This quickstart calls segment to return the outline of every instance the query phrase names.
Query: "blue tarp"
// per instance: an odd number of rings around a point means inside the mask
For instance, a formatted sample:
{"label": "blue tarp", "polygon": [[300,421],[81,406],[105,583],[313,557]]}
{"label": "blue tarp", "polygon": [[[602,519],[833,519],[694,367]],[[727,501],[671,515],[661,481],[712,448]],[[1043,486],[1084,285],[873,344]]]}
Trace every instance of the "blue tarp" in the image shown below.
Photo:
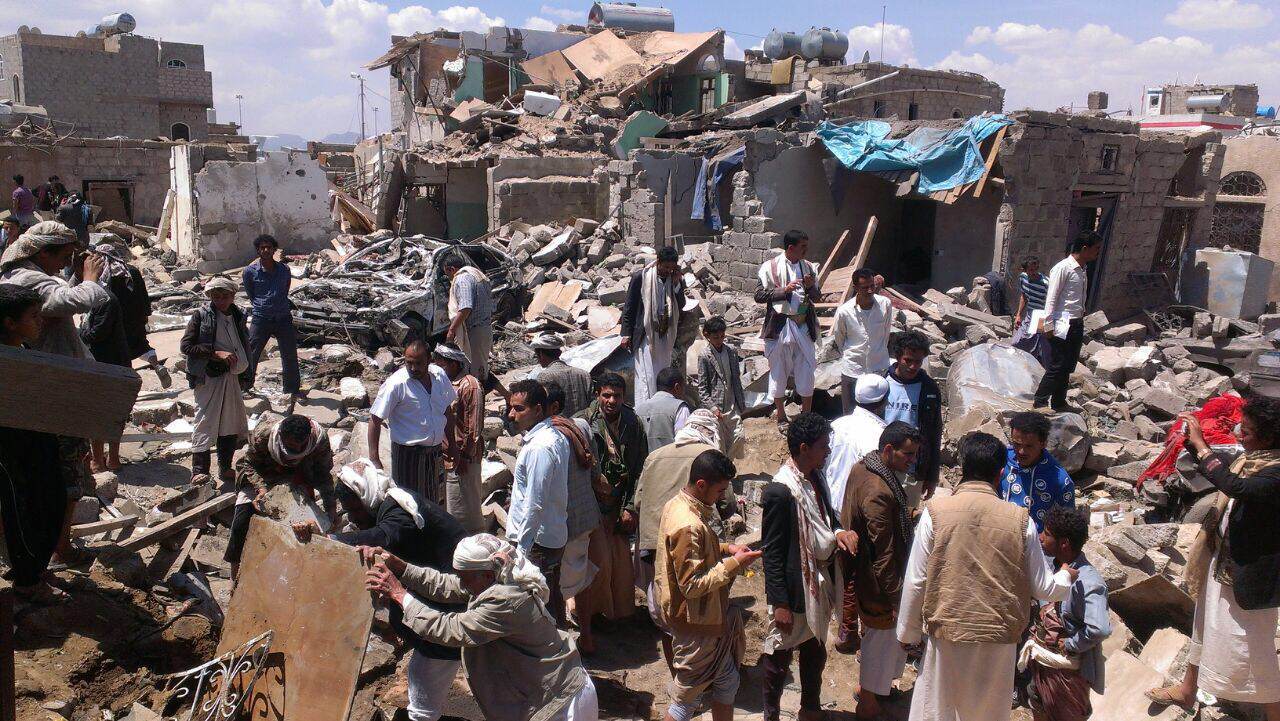
{"label": "blue tarp", "polygon": [[888,123],[874,120],[841,126],[824,121],[817,129],[817,134],[829,152],[847,168],[859,171],[915,170],[919,173],[917,189],[923,194],[949,189],[979,180],[984,170],[985,160],[980,151],[980,143],[1000,128],[1014,123],[1006,115],[973,116],[959,129],[941,134],[933,129],[920,129],[902,139],[887,139],[891,127]]}

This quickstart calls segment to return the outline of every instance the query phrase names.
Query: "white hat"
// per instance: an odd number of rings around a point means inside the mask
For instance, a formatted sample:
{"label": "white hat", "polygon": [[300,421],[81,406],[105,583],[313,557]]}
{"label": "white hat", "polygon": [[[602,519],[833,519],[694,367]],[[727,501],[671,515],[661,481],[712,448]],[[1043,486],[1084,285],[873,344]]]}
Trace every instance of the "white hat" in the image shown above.
{"label": "white hat", "polygon": [[885,398],[889,391],[889,385],[887,379],[881,375],[868,373],[859,376],[856,382],[854,395],[857,403],[862,404],[871,404],[879,402]]}
{"label": "white hat", "polygon": [[558,337],[553,334],[541,334],[533,339],[530,344],[531,349],[552,350],[559,350],[563,348],[563,341]]}

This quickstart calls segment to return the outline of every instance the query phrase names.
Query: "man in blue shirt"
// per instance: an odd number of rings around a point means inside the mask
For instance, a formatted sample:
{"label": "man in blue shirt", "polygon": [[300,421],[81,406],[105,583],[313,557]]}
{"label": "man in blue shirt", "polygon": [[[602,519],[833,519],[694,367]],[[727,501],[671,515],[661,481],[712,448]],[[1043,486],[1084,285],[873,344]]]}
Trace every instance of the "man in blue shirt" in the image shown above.
{"label": "man in blue shirt", "polygon": [[1002,475],[1000,493],[1005,500],[1027,508],[1038,530],[1043,530],[1045,519],[1054,507],[1075,508],[1074,484],[1069,475],[1045,448],[1050,430],[1050,421],[1045,415],[1034,412],[1023,412],[1015,415],[1009,421],[1011,439],[1007,463]]}
{"label": "man in blue shirt", "polygon": [[242,275],[244,289],[252,304],[249,334],[249,352],[256,366],[269,338],[275,337],[281,354],[284,392],[294,396],[300,395],[300,374],[297,353],[296,332],[293,323],[288,297],[291,284],[291,274],[287,265],[276,260],[275,254],[280,247],[273,236],[265,234],[257,237],[253,244],[259,258],[244,268]]}

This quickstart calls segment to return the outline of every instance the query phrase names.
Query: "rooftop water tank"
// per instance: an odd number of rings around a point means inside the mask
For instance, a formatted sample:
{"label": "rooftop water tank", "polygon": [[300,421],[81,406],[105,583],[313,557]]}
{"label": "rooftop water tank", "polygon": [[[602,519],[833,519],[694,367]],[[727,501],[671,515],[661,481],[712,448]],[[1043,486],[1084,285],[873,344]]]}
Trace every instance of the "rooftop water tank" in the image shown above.
{"label": "rooftop water tank", "polygon": [[672,33],[675,29],[674,16],[671,10],[660,7],[648,7],[638,6],[634,3],[597,3],[593,4],[589,12],[588,25],[595,27],[615,28],[631,32],[666,31]]}
{"label": "rooftop water tank", "polygon": [[1263,106],[1259,105],[1256,110],[1256,116],[1266,119],[1275,119],[1277,114],[1277,110],[1276,106]]}
{"label": "rooftop water tank", "polygon": [[1187,110],[1196,110],[1209,112],[1222,110],[1229,106],[1230,100],[1230,94],[1217,94],[1213,95],[1207,95],[1191,96],[1187,98],[1186,103]]}
{"label": "rooftop water tank", "polygon": [[807,60],[834,61],[844,59],[849,47],[849,40],[845,33],[827,28],[812,28],[804,34],[801,43],[801,54]]}
{"label": "rooftop water tank", "polygon": [[766,57],[772,60],[780,60],[801,54],[801,38],[797,33],[786,31],[780,31],[773,29],[765,38],[763,42],[763,51]]}

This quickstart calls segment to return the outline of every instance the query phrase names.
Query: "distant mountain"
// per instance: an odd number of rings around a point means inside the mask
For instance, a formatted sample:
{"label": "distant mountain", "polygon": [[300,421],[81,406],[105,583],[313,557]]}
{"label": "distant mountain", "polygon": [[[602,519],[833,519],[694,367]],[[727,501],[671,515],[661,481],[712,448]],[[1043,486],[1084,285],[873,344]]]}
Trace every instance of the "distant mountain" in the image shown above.
{"label": "distant mountain", "polygon": [[[307,146],[308,140],[300,135],[285,133],[267,136],[253,136],[264,139],[260,144],[260,149],[271,151],[281,150],[287,147],[304,150]],[[353,131],[338,133],[330,133],[322,138],[320,142],[344,144],[356,144],[360,139],[360,133]]]}

